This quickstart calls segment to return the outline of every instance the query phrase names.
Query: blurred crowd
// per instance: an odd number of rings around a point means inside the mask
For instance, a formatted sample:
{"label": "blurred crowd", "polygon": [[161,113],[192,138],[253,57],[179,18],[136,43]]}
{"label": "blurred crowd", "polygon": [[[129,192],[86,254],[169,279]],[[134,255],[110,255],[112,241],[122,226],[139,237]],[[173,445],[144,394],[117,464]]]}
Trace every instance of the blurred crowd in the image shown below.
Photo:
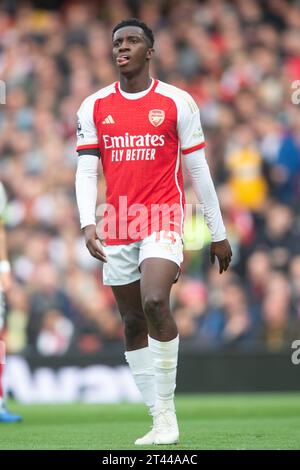
{"label": "blurred crowd", "polygon": [[[218,192],[225,222],[234,253],[232,268],[222,276],[209,262],[209,233],[201,228],[199,239],[190,237],[193,215],[186,221],[185,259],[181,276],[173,288],[171,302],[181,337],[204,349],[233,348],[277,351],[290,348],[292,340],[300,337],[300,223],[298,202],[300,195],[300,105],[292,101],[293,83],[300,78],[300,2],[283,0],[247,1],[146,0],[52,1],[20,2],[3,0],[0,9],[0,78],[6,83],[6,104],[1,104],[0,125],[0,176],[9,197],[5,217],[14,276],[13,286],[7,296],[6,344],[10,353],[34,350],[44,355],[62,355],[70,351],[93,353],[113,344],[122,342],[123,328],[110,288],[102,285],[100,264],[88,254],[81,234],[74,192],[76,112],[84,97],[118,79],[111,57],[111,28],[125,17],[137,16],[154,30],[156,56],[152,65],[151,75],[189,91],[199,105],[207,144],[206,153]],[[197,202],[189,181],[185,179],[188,202]],[[99,202],[104,201],[105,185],[102,176],[99,182]]]}

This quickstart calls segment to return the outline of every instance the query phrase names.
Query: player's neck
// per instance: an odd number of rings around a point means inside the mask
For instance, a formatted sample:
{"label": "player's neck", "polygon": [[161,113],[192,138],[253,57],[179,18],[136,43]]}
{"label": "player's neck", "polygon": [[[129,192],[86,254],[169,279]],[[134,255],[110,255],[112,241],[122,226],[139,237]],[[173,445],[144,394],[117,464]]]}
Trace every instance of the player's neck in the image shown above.
{"label": "player's neck", "polygon": [[151,78],[147,72],[147,75],[143,76],[142,75],[131,77],[127,77],[123,75],[120,76],[120,87],[122,91],[129,93],[136,93],[141,92],[146,90],[150,87],[152,79]]}

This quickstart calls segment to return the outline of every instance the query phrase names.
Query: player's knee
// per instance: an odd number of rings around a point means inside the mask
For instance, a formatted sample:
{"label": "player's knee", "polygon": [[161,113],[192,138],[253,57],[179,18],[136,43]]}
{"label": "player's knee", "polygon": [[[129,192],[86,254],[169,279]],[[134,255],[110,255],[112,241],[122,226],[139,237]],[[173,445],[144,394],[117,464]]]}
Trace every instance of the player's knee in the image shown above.
{"label": "player's knee", "polygon": [[145,296],[143,304],[144,311],[146,315],[150,320],[153,319],[157,318],[158,320],[168,313],[168,303],[165,298],[165,297],[160,294],[152,294]]}

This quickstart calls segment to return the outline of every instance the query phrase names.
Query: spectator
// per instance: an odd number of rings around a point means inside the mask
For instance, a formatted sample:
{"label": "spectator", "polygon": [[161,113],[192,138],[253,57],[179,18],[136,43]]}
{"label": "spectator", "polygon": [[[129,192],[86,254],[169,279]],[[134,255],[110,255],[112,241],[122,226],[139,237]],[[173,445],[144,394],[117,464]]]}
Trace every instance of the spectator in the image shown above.
{"label": "spectator", "polygon": [[257,334],[257,340],[269,350],[273,351],[282,350],[290,347],[294,339],[298,338],[299,330],[299,326],[292,316],[291,307],[291,292],[286,278],[281,274],[275,272],[271,278],[267,293],[263,301],[262,310],[262,324]]}
{"label": "spectator", "polygon": [[44,313],[40,330],[38,333],[36,341],[37,349],[40,354],[45,356],[54,355],[62,355],[69,349],[74,331],[73,325],[71,321],[64,317],[63,313],[58,310],[49,310]]}
{"label": "spectator", "polygon": [[228,347],[237,346],[246,346],[251,337],[251,330],[252,326],[251,321],[251,312],[247,302],[245,293],[240,285],[235,282],[230,282],[223,287],[222,296],[219,308],[214,310],[208,311],[200,327],[200,334],[202,339],[208,345],[217,347],[224,346]]}

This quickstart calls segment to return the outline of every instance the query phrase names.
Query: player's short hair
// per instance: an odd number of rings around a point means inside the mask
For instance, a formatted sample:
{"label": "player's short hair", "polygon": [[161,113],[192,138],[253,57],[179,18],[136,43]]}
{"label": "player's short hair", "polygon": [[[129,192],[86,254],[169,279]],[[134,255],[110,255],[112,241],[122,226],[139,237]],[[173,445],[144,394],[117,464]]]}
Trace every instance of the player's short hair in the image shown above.
{"label": "player's short hair", "polygon": [[140,27],[143,31],[145,35],[150,42],[151,47],[153,47],[154,41],[154,36],[152,30],[143,22],[135,18],[130,18],[123,20],[119,23],[115,25],[112,31],[112,36],[114,35],[116,31],[124,27],[131,26],[135,26]]}

